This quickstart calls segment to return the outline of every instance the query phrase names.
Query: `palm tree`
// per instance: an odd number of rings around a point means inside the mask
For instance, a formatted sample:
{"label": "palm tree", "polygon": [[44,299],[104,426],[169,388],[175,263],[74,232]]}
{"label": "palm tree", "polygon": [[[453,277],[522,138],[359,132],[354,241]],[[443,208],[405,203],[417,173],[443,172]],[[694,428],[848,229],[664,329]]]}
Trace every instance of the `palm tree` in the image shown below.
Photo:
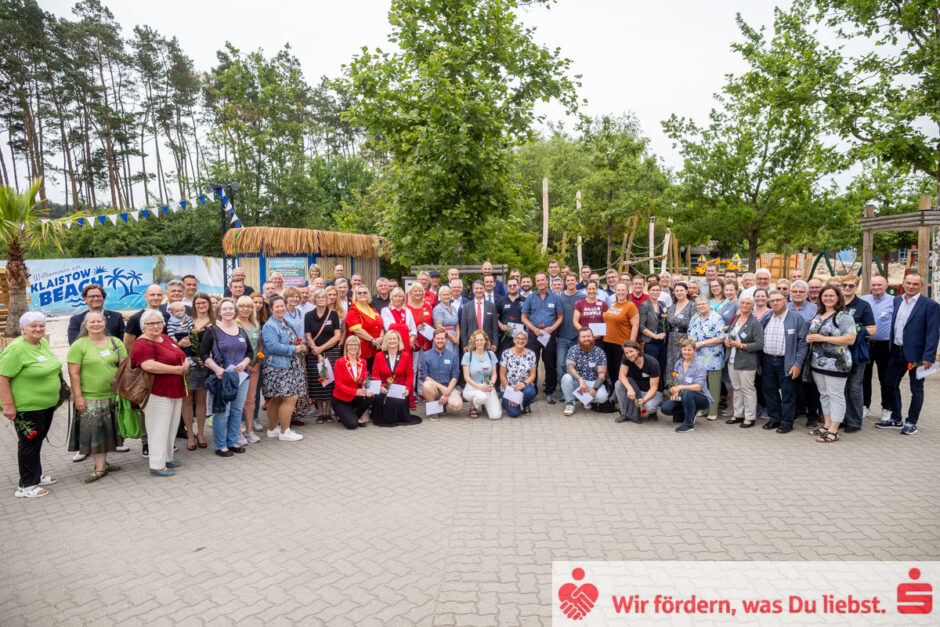
{"label": "palm tree", "polygon": [[10,300],[5,337],[15,337],[19,335],[18,319],[27,309],[26,286],[29,275],[24,260],[27,254],[41,251],[50,247],[62,250],[61,242],[65,234],[65,225],[81,215],[77,214],[57,219],[44,219],[47,212],[35,199],[42,184],[41,177],[22,193],[18,193],[11,188],[0,186],[0,246],[6,253],[7,263],[6,270]]}

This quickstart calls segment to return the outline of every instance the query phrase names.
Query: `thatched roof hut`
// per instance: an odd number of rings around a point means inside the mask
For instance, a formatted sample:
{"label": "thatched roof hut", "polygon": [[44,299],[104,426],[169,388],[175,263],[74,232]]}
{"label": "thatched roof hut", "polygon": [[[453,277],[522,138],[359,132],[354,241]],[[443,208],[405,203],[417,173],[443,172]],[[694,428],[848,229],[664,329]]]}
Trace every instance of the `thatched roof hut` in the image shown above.
{"label": "thatched roof hut", "polygon": [[223,248],[226,255],[231,256],[254,253],[269,256],[288,254],[313,254],[321,256],[346,256],[360,258],[377,258],[379,254],[380,239],[378,236],[309,229],[261,227],[248,227],[228,230],[223,238]]}
{"label": "thatched roof hut", "polygon": [[245,269],[247,283],[259,288],[276,269],[284,275],[286,285],[298,283],[301,279],[297,274],[300,267],[304,268],[303,277],[306,278],[306,268],[315,263],[321,266],[323,278],[332,281],[334,265],[343,264],[348,279],[353,273],[362,274],[364,284],[372,290],[380,273],[381,238],[377,236],[310,229],[261,227],[246,227],[228,230],[223,237],[223,249],[226,256],[235,257],[239,266]]}

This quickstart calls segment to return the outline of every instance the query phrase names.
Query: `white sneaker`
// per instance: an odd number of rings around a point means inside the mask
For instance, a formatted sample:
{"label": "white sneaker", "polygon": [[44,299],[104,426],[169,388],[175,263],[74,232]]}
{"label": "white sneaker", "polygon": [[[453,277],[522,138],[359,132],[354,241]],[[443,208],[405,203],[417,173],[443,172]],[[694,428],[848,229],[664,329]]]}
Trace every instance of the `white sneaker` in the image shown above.
{"label": "white sneaker", "polygon": [[892,420],[892,411],[889,409],[882,409],[882,418],[881,416],[882,421],[888,421]]}
{"label": "white sneaker", "polygon": [[120,446],[116,446],[115,451],[118,452],[127,452],[130,450],[128,446],[122,445]]}
{"label": "white sneaker", "polygon": [[279,427],[276,427],[272,430],[267,430],[267,437],[270,438],[278,438],[280,434],[280,432]]}
{"label": "white sneaker", "polygon": [[263,426],[260,422],[256,422],[253,426],[253,430],[257,432],[261,432],[265,430]]}
{"label": "white sneaker", "polygon": [[862,417],[864,418],[869,416],[870,414],[870,410],[868,407],[864,407],[863,410]]}
{"label": "white sneaker", "polygon": [[237,438],[237,446],[241,447],[245,445],[249,442],[243,434],[239,434]]}
{"label": "white sneaker", "polygon": [[248,443],[256,443],[260,441],[260,437],[253,431],[249,431],[251,432],[248,432],[245,439],[246,439]]}
{"label": "white sneaker", "polygon": [[303,439],[303,435],[295,432],[288,428],[286,431],[280,433],[278,437],[279,441],[298,441]]}
{"label": "white sneaker", "polygon": [[563,414],[566,416],[570,416],[574,414],[575,409],[574,405],[569,403],[565,405],[565,408]]}
{"label": "white sneaker", "polygon": [[80,462],[87,458],[87,455],[79,452],[76,452],[72,459],[73,462]]}

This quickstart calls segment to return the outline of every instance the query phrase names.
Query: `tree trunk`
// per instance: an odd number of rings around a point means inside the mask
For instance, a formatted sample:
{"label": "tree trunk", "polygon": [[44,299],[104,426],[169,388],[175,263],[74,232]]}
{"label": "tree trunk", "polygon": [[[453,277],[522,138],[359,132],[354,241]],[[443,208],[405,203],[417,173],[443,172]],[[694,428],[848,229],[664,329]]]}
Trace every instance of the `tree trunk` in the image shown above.
{"label": "tree trunk", "polygon": [[613,229],[612,225],[607,228],[606,238],[607,249],[606,260],[606,268],[610,269],[612,262],[612,235]]}
{"label": "tree trunk", "polygon": [[97,50],[97,62],[101,84],[105,111],[104,115],[105,119],[105,130],[104,134],[106,154],[105,158],[108,174],[109,184],[112,200],[112,205],[114,209],[119,209],[119,205],[117,187],[117,173],[115,169],[114,151],[112,138],[111,119],[111,109],[108,96],[108,87],[104,77],[102,55],[99,40]]}
{"label": "tree trunk", "polygon": [[13,338],[20,336],[19,319],[27,310],[26,293],[26,282],[28,278],[28,273],[23,258],[23,249],[16,243],[12,243],[7,250],[8,261],[6,268],[8,287],[10,298],[6,327],[4,337]]}
{"label": "tree trunk", "polygon": [[757,268],[758,248],[758,238],[756,233],[753,233],[748,236],[748,262],[750,272],[755,272]]}
{"label": "tree trunk", "polygon": [[150,200],[148,185],[148,178],[146,164],[145,144],[146,126],[141,125],[140,144],[141,160],[144,188],[144,195],[143,207],[149,206]]}

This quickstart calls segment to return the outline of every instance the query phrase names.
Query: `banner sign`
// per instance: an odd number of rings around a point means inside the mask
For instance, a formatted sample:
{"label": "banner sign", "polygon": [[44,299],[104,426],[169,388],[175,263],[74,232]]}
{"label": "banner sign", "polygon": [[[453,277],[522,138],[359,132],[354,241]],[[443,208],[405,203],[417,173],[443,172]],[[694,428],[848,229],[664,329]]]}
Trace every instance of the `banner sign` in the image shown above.
{"label": "banner sign", "polygon": [[276,272],[281,274],[284,279],[284,287],[299,287],[306,281],[307,271],[307,261],[306,257],[280,257],[266,259],[267,275],[269,281],[272,274]]}
{"label": "banner sign", "polygon": [[88,283],[96,283],[103,286],[107,293],[105,308],[119,310],[136,310],[144,307],[143,291],[153,282],[153,257],[124,257],[118,258],[56,259],[28,260],[30,309],[48,313],[71,313],[86,307],[80,292]]}
{"label": "banner sign", "polygon": [[192,275],[196,277],[198,284],[198,291],[210,294],[223,294],[224,290],[222,259],[192,255],[153,256],[153,282],[160,284],[165,288],[168,281],[174,279],[182,279],[183,276]]}

